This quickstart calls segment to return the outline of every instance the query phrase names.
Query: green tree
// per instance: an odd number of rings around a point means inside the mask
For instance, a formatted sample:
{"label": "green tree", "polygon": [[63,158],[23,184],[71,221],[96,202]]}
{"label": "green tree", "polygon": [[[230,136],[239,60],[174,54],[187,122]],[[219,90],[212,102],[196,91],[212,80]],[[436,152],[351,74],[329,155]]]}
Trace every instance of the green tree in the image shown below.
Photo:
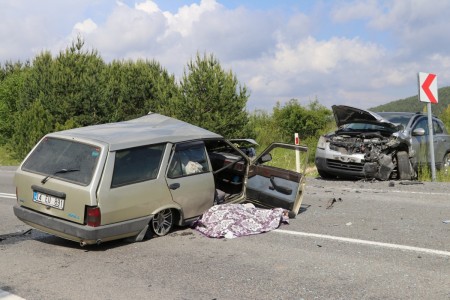
{"label": "green tree", "polygon": [[255,136],[248,136],[255,138],[259,145],[264,148],[271,144],[273,142],[283,142],[280,139],[280,129],[277,125],[275,119],[269,113],[264,110],[256,110],[249,114],[249,120],[248,127],[252,128]]}
{"label": "green tree", "polygon": [[294,133],[299,133],[300,143],[307,146],[309,150],[309,161],[313,161],[316,147],[319,136],[324,133],[324,131],[330,128],[330,124],[332,124],[332,115],[331,111],[319,103],[317,99],[308,104],[306,107],[302,106],[296,99],[292,99],[283,106],[279,103],[273,108],[273,117],[279,129],[280,135],[283,141],[292,143],[294,138]]}
{"label": "green tree", "polygon": [[223,70],[218,60],[212,55],[207,56],[206,54],[202,57],[197,53],[195,61],[191,60],[188,64],[183,76],[181,83],[181,100],[177,115],[178,118],[185,121],[210,130],[229,138],[236,137],[242,137],[247,133],[246,128],[248,121],[248,115],[245,109],[249,95],[246,87],[241,85],[231,71],[227,71]]}
{"label": "green tree", "polygon": [[305,139],[309,137],[313,137],[319,135],[322,129],[326,127],[330,121],[331,115],[331,111],[322,105],[316,100],[313,101],[305,107],[300,104],[297,99],[292,99],[283,106],[279,103],[277,103],[273,110],[273,115],[277,124],[280,128],[280,132],[284,141],[292,141],[294,133],[298,133],[300,139]]}
{"label": "green tree", "polygon": [[107,114],[103,95],[103,88],[102,75],[105,64],[99,54],[94,50],[84,50],[84,41],[79,37],[72,45],[61,52],[53,61],[50,67],[50,89],[46,96],[45,102],[42,102],[43,106],[54,116],[55,126],[69,128],[89,125],[105,122]]}
{"label": "green tree", "polygon": [[447,129],[447,131],[450,130],[450,105],[448,105],[446,109],[444,109],[440,115],[440,118],[444,123]]}
{"label": "green tree", "polygon": [[138,60],[137,62],[129,61],[114,61],[107,66],[103,75],[105,84],[104,95],[108,104],[109,117],[109,121],[117,121],[126,120],[142,116],[151,111],[171,116],[175,115],[177,103],[179,98],[179,89],[176,84],[174,76],[170,74],[155,61],[150,61]]}
{"label": "green tree", "polygon": [[14,132],[14,115],[17,111],[17,100],[22,98],[23,87],[24,81],[24,71],[17,71],[6,76],[0,83],[0,145],[5,144],[12,136]]}
{"label": "green tree", "polygon": [[50,98],[52,90],[51,80],[53,59],[49,51],[45,51],[36,56],[32,62],[32,66],[29,71],[24,74],[23,89],[21,96],[17,99],[16,104],[17,111],[22,111],[28,109],[32,104],[35,101],[40,97],[43,98]]}
{"label": "green tree", "polygon": [[53,126],[53,117],[44,107],[41,102],[41,99],[38,98],[38,100],[32,103],[30,109],[16,112],[14,119],[14,124],[15,130],[14,134],[11,138],[11,143],[14,147],[14,155],[17,157],[23,158],[31,149],[44,135],[52,130]]}

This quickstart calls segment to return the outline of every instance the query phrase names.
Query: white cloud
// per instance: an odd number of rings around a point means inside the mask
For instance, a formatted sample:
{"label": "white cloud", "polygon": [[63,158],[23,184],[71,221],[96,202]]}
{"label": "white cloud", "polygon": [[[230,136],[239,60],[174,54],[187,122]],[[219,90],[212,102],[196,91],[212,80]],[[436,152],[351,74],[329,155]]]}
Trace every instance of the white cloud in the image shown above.
{"label": "white cloud", "polygon": [[151,15],[151,14],[161,12],[157,4],[152,1],[145,1],[147,2],[137,3],[136,2],[135,7],[137,10],[141,10]]}
{"label": "white cloud", "polygon": [[343,23],[354,20],[365,19],[369,19],[375,17],[381,13],[378,2],[374,0],[369,0],[367,1],[354,1],[345,3],[341,2],[337,5],[334,8],[331,12],[331,15],[334,21]]}
{"label": "white cloud", "polygon": [[76,23],[74,27],[74,31],[78,33],[85,34],[89,34],[96,30],[98,26],[97,25],[97,24],[90,19],[87,19],[82,22]]}
{"label": "white cloud", "polygon": [[169,34],[172,32],[180,33],[183,38],[191,34],[192,34],[192,29],[195,23],[199,22],[202,16],[205,14],[212,12],[221,7],[215,0],[202,0],[199,5],[195,4],[195,3],[189,6],[186,5],[180,8],[176,14],[173,14],[169,12],[164,12],[164,15],[167,19],[168,23],[167,34]]}
{"label": "white cloud", "polygon": [[97,24],[97,29],[92,32],[85,35],[86,41],[99,50],[103,55],[105,59],[110,60],[116,58],[138,58],[131,55],[134,53],[152,53],[150,52],[158,46],[154,42],[165,28],[165,18],[161,12],[151,7],[150,2],[139,4],[134,8],[121,4],[116,6],[103,24]]}
{"label": "white cloud", "polygon": [[308,37],[307,39],[299,41],[295,47],[291,47],[285,44],[279,44],[277,50],[274,61],[272,63],[274,69],[283,74],[289,73],[308,72],[330,73],[343,66],[354,65],[354,66],[371,65],[374,61],[378,61],[384,53],[384,50],[377,46],[369,43],[364,44],[357,39],[333,38],[326,41],[318,41],[312,37]]}

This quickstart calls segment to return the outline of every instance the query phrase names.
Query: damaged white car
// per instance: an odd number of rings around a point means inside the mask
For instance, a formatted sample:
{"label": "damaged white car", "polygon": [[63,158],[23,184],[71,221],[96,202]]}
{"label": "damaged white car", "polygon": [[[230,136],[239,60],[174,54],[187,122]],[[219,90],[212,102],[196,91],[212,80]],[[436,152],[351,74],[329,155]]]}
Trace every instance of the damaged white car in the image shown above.
{"label": "damaged white car", "polygon": [[[399,112],[384,112],[376,113],[352,107],[335,104],[332,108],[338,129],[336,131],[320,137],[316,151],[315,162],[319,175],[323,178],[373,178],[381,180],[397,179],[406,180],[416,179],[418,166],[429,164],[429,154],[428,119],[426,115],[421,113]],[[443,122],[433,116],[434,149],[436,166],[438,170],[443,168],[448,169],[450,160],[450,138]]]}

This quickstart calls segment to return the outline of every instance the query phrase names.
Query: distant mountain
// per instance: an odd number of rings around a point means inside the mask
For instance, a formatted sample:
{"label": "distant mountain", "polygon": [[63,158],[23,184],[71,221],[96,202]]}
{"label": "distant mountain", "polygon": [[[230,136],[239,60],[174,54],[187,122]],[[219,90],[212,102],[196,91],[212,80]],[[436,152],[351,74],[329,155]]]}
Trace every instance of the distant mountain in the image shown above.
{"label": "distant mountain", "polygon": [[[428,103],[420,102],[417,95],[407,98],[390,102],[386,104],[367,109],[376,112],[400,111],[405,112],[424,112],[427,104]],[[432,104],[432,111],[433,115],[439,116],[450,104],[450,86],[446,87],[438,88],[438,104]]]}

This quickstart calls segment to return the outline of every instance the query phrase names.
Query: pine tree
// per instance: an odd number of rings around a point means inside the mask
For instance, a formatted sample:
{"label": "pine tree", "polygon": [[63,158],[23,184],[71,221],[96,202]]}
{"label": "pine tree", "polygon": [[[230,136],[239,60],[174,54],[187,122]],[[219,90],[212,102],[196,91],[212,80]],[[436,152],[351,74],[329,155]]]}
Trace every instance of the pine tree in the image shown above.
{"label": "pine tree", "polygon": [[207,129],[229,138],[233,138],[243,137],[245,127],[248,122],[248,115],[245,109],[249,95],[246,87],[241,85],[231,71],[227,71],[223,70],[219,62],[213,55],[207,56],[206,54],[202,57],[197,53],[195,61],[190,61],[185,69],[181,84],[181,100],[179,110],[176,116],[185,121]]}

